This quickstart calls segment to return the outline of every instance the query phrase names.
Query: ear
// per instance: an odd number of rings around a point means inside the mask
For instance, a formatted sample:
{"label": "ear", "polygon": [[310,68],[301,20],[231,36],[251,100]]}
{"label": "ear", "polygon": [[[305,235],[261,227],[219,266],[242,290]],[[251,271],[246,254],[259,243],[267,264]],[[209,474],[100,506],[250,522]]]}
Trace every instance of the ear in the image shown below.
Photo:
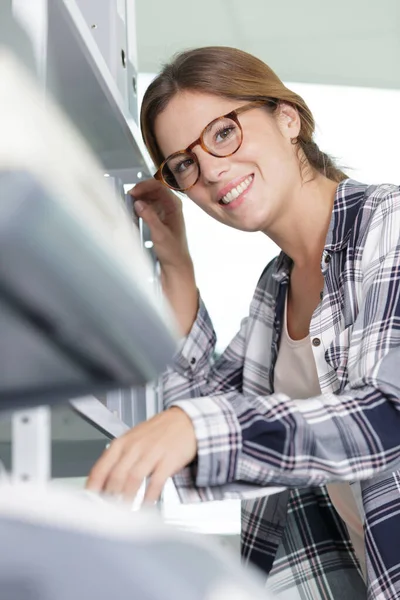
{"label": "ear", "polygon": [[286,138],[290,140],[297,137],[299,135],[301,127],[301,122],[299,114],[296,108],[292,105],[288,103],[284,102],[280,102],[276,114],[277,122],[282,134]]}

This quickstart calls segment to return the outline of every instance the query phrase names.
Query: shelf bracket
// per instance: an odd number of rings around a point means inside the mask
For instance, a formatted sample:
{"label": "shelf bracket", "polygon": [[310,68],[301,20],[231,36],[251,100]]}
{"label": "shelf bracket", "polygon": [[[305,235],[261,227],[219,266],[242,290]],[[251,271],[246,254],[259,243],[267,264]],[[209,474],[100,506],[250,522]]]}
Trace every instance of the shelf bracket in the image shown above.
{"label": "shelf bracket", "polygon": [[48,482],[51,476],[51,424],[50,409],[47,405],[28,410],[14,411],[12,418],[12,479],[14,483],[44,483]]}

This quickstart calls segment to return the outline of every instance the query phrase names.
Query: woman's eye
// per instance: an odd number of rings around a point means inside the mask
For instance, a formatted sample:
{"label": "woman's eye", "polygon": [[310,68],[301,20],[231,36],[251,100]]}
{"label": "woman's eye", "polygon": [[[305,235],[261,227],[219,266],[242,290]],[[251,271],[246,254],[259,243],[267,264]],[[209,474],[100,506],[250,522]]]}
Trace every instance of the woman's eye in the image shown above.
{"label": "woman's eye", "polygon": [[178,163],[174,166],[173,171],[176,173],[181,173],[187,169],[193,164],[193,160],[189,158],[185,160]]}
{"label": "woman's eye", "polygon": [[229,138],[233,130],[233,128],[231,127],[226,127],[217,132],[216,137],[216,141],[219,142],[224,141],[228,138]]}

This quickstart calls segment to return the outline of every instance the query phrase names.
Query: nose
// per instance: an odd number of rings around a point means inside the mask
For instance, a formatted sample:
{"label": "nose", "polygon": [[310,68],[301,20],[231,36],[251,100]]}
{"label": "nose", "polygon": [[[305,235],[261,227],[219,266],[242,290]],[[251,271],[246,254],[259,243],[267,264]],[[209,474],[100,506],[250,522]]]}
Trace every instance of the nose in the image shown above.
{"label": "nose", "polygon": [[213,183],[218,182],[221,178],[230,168],[230,162],[229,157],[216,157],[210,154],[201,148],[197,148],[196,151],[197,156],[200,167],[200,178],[203,178],[203,181],[207,183]]}

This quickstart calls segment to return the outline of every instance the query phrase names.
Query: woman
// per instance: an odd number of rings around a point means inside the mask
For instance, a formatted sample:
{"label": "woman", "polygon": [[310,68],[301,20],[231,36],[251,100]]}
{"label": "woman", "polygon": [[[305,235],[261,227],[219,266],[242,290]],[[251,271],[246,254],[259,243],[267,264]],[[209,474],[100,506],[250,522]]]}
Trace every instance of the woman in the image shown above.
{"label": "woman", "polygon": [[[400,530],[400,479],[395,467],[400,456],[399,371],[400,345],[400,190],[393,185],[367,186],[348,179],[313,142],[314,120],[303,99],[286,88],[266,64],[239,50],[214,46],[182,53],[147,88],[140,118],[146,145],[159,168],[153,180],[140,183],[133,190],[138,214],[148,223],[162,270],[162,287],[176,314],[184,338],[179,352],[164,378],[165,411],[116,440],[94,468],[88,486],[132,497],[145,477],[151,476],[146,499],[156,500],[166,479],[172,474],[183,498],[221,493],[221,485],[238,480],[262,486],[282,484],[287,490],[269,498],[245,503],[242,513],[242,548],[245,559],[252,561],[268,575],[268,585],[284,598],[400,598],[400,548],[395,540]],[[168,188],[183,192],[214,219],[243,231],[262,231],[282,248],[282,254],[267,266],[258,283],[248,315],[230,346],[216,362],[212,361],[215,337],[206,309],[198,295],[192,262],[188,251],[180,200]]]}

